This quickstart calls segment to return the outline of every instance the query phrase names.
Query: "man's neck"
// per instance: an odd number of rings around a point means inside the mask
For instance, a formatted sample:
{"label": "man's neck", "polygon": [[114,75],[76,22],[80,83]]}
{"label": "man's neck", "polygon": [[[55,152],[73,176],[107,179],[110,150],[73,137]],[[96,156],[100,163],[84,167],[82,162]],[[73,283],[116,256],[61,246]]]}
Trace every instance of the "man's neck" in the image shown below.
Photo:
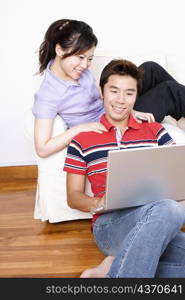
{"label": "man's neck", "polygon": [[128,127],[128,125],[130,116],[130,114],[127,118],[121,121],[117,121],[111,120],[106,116],[108,121],[114,126],[119,128],[121,130],[122,134],[123,134]]}

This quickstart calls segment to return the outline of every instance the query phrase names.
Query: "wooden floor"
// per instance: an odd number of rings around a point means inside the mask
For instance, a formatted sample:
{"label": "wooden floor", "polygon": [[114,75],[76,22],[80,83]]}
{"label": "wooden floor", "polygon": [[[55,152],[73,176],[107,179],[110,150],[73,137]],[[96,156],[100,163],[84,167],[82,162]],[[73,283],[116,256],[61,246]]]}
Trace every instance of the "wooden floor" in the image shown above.
{"label": "wooden floor", "polygon": [[[19,180],[5,181],[1,180],[0,185],[0,277],[37,277],[41,278],[50,277],[59,277],[63,278],[68,277],[74,278],[79,277],[81,272],[85,269],[96,265],[104,258],[98,249],[92,237],[90,230],[90,220],[86,220],[72,221],[54,224],[50,224],[47,222],[43,222],[33,219],[34,202],[36,185],[36,179],[28,179],[26,180],[20,179]],[[182,231],[185,231],[185,227],[183,227]]]}
{"label": "wooden floor", "polygon": [[0,277],[63,277],[61,278],[70,277],[79,277],[81,272],[85,269],[94,266],[100,262],[104,257],[98,249],[92,237],[90,230],[90,220],[82,220],[51,224],[47,222],[43,222],[33,219],[33,214],[36,183],[36,179],[20,180],[5,181],[1,180],[0,185]]}

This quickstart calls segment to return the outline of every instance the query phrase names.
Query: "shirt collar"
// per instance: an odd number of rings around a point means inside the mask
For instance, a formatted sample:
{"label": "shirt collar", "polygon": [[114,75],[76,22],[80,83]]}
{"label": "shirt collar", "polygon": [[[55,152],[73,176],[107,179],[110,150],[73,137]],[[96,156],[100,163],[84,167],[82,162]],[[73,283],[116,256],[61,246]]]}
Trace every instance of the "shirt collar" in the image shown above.
{"label": "shirt collar", "polygon": [[[108,130],[112,130],[110,129],[116,127],[110,123],[109,122],[106,117],[106,114],[104,113],[101,118],[100,121],[105,127]],[[129,119],[128,124],[128,128],[139,129],[140,124],[139,123],[138,124],[131,113]]]}

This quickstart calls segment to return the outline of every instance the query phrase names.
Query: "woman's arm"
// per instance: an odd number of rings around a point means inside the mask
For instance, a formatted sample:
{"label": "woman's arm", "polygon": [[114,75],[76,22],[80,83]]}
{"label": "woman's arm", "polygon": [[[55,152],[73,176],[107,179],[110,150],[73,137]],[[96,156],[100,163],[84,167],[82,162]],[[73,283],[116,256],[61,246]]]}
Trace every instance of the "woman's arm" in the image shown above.
{"label": "woman's arm", "polygon": [[94,131],[100,133],[104,132],[102,131],[107,131],[103,124],[97,122],[91,123],[86,123],[75,126],[69,129],[57,136],[53,137],[52,136],[52,132],[54,123],[54,119],[35,119],[34,132],[34,138],[36,153],[41,157],[46,157],[63,149],[68,145],[75,136],[81,132],[90,131]]}

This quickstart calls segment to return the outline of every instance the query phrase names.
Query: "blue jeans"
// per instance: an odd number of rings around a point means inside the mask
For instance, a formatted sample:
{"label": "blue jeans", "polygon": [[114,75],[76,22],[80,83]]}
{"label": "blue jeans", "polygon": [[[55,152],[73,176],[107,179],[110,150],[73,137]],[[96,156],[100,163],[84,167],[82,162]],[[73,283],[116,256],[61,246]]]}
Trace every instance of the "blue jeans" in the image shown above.
{"label": "blue jeans", "polygon": [[185,208],[175,200],[163,199],[152,203],[137,207],[120,210],[103,214],[98,218],[93,226],[93,233],[97,244],[101,251],[106,255],[111,255],[115,257],[111,267],[107,275],[108,278],[124,278],[128,277],[133,278],[176,277],[185,278],[185,233],[181,232],[180,230],[185,220]]}

